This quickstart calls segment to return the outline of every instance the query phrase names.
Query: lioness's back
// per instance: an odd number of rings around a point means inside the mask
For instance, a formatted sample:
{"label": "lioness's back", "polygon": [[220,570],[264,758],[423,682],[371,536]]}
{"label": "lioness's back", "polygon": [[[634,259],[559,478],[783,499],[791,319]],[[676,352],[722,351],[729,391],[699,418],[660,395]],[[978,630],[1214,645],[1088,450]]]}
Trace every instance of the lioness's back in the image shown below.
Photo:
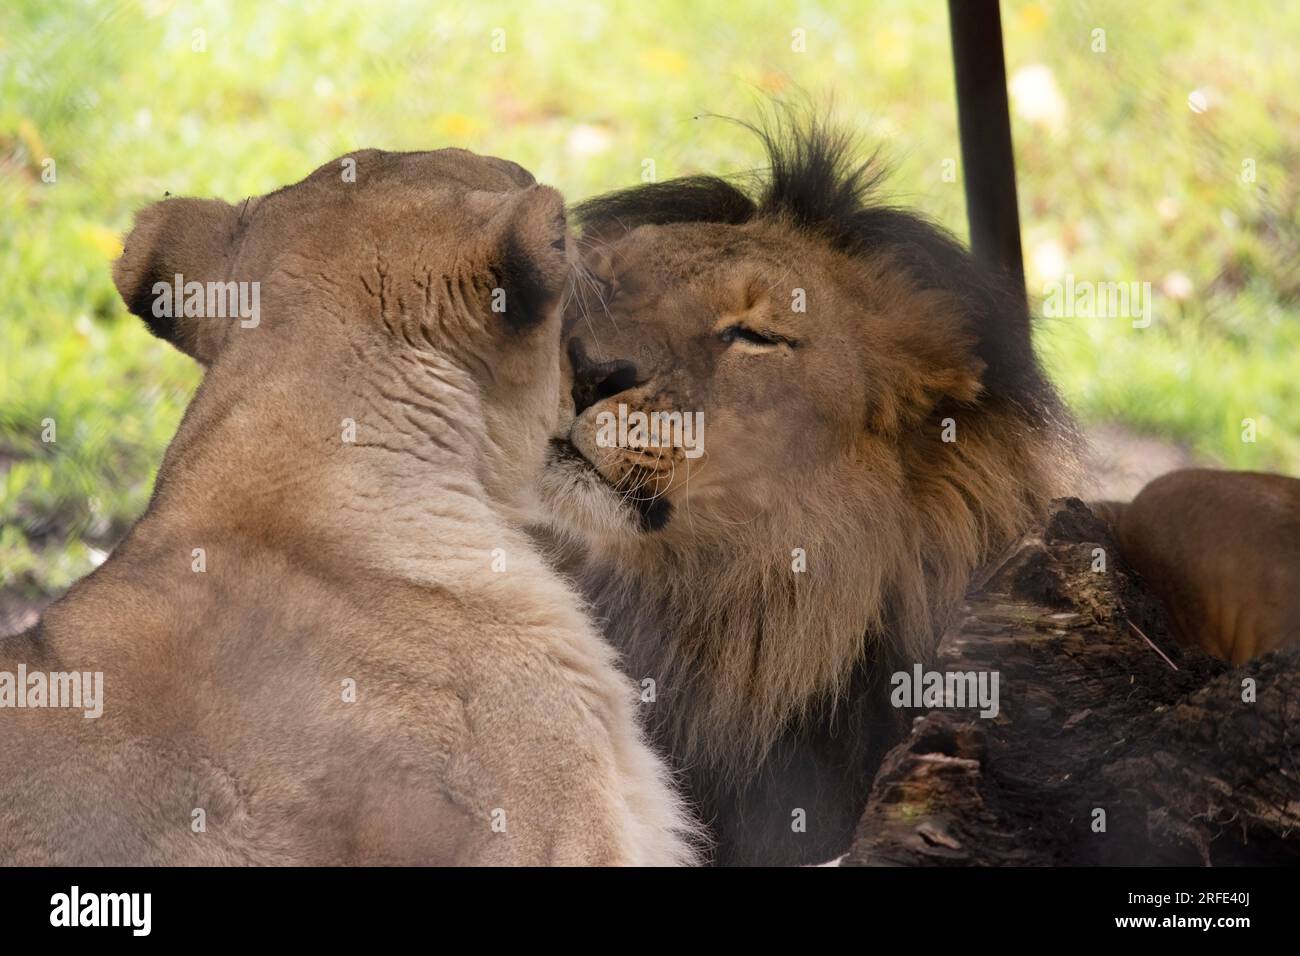
{"label": "lioness's back", "polygon": [[[597,714],[616,715],[621,687],[577,641],[550,627],[524,623],[500,606],[489,620],[473,608],[474,596],[394,588],[362,578],[339,590],[290,566],[277,554],[244,549],[237,569],[179,576],[128,561],[112,564],[54,608],[40,628],[2,644],[3,669],[103,671],[104,715],[89,720],[78,711],[28,710],[1,725],[0,763],[14,785],[44,806],[40,826],[6,808],[0,857],[11,863],[288,863],[625,862],[617,833],[596,833],[608,815],[591,804],[611,798],[589,782],[613,780],[619,769],[609,765],[611,728]],[[121,597],[125,578],[167,585],[129,601],[102,602],[101,593]],[[24,749],[23,721],[39,722],[40,749]],[[590,857],[565,856],[566,838],[580,835]],[[334,638],[323,648],[312,636],[326,627]]]}

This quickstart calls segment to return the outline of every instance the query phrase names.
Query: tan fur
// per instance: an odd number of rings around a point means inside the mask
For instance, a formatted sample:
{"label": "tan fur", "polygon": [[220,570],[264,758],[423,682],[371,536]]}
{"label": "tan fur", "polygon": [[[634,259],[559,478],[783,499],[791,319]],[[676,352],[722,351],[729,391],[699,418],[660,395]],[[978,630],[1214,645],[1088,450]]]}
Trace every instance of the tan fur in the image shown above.
{"label": "tan fur", "polygon": [[1124,556],[1168,607],[1176,638],[1238,665],[1275,649],[1300,643],[1300,480],[1273,474],[1190,468],[1164,475],[1148,484],[1128,506],[1106,503],[1099,510],[1113,525]]}
{"label": "tan fur", "polygon": [[[636,383],[584,410],[564,433],[596,470],[558,458],[547,471],[547,503],[583,553],[576,570],[609,605],[627,604],[629,617],[655,618],[672,638],[650,637],[629,651],[631,674],[655,677],[661,690],[691,702],[666,712],[673,755],[743,780],[776,739],[819,698],[842,693],[855,665],[866,653],[880,665],[927,659],[976,568],[1021,531],[1050,499],[1071,486],[1073,459],[1071,426],[1064,418],[1034,427],[1019,410],[982,395],[978,361],[955,301],[936,291],[919,291],[889,256],[844,254],[789,222],[760,219],[740,225],[681,223],[600,235],[587,251],[588,295],[569,318],[565,334],[592,363],[628,359],[637,366]],[[705,455],[691,462],[679,452],[599,448],[594,441],[596,415],[621,403],[644,410],[704,411]],[[673,519],[661,530],[643,533],[625,500],[661,497],[673,503]],[[719,342],[718,333],[736,323],[797,341],[794,347]],[[807,313],[791,310],[792,287],[806,291]],[[793,549],[804,549],[807,573],[792,573]],[[941,441],[945,418],[954,419],[957,441]]]}
{"label": "tan fur", "polygon": [[[555,422],[560,292],[568,274],[562,200],[513,163],[444,149],[420,154],[357,153],[355,183],[336,160],[296,185],[234,207],[215,200],[168,200],[142,211],[114,275],[125,300],[161,333],[210,366],[161,467],[150,509],[109,560],[50,609],[40,627],[0,645],[0,669],[103,671],[105,714],[95,721],[68,710],[0,710],[0,862],[11,864],[338,864],[347,863],[672,864],[690,862],[690,824],[634,722],[633,696],[609,649],[517,527],[531,508],[527,491]],[[188,280],[260,281],[262,317],[256,329],[213,317],[161,322],[148,314],[152,284],[178,271]],[[540,294],[537,314],[491,310],[493,288]],[[206,831],[191,829],[196,809],[206,813]],[[342,439],[348,421],[355,422],[355,443]],[[191,570],[199,547],[207,570]]]}

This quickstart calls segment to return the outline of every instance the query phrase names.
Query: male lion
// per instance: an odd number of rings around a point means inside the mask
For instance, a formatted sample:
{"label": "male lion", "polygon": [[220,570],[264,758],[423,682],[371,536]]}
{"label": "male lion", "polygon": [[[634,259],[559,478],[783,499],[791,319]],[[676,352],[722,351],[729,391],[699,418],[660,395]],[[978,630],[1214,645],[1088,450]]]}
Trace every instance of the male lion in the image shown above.
{"label": "male lion", "polygon": [[[689,861],[686,818],[635,726],[630,691],[610,651],[514,523],[554,425],[559,371],[559,297],[568,275],[562,199],[513,163],[456,150],[403,154],[366,150],[325,165],[299,184],[233,206],[217,200],[169,199],[143,210],[114,272],[123,299],[155,332],[209,367],[162,464],[149,510],[109,560],[49,610],[38,627],[0,645],[0,674],[81,674],[103,674],[102,718],[62,709],[0,709],[0,862],[13,864],[676,863]],[[205,316],[204,288],[233,282],[221,291],[261,305],[249,322]]]}
{"label": "male lion", "polygon": [[[591,200],[578,207],[589,279],[564,325],[575,417],[554,443],[545,481],[565,560],[628,661],[658,739],[686,773],[691,794],[715,834],[717,863],[806,863],[827,860],[846,849],[880,757],[901,735],[902,716],[888,704],[890,673],[926,660],[976,568],[1009,543],[1072,478],[1074,430],[1035,357],[1024,293],[981,268],[951,237],[919,217],[872,201],[875,167],[851,162],[851,140],[817,122],[763,133],[771,172],[752,195],[719,178],[702,176],[646,185]],[[645,430],[628,427],[623,447],[611,447],[612,422],[641,412],[703,413],[699,448],[655,446]]]}

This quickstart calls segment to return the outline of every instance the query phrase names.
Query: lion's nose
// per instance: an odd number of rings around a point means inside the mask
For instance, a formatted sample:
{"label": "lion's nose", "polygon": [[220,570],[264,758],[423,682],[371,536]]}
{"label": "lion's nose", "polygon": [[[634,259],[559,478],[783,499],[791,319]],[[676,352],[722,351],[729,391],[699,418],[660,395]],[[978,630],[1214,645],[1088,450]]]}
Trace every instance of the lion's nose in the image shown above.
{"label": "lion's nose", "polygon": [[632,362],[619,359],[602,362],[593,361],[587,354],[581,340],[575,337],[568,340],[567,351],[573,374],[572,392],[576,416],[598,402],[627,390],[638,384],[637,368]]}

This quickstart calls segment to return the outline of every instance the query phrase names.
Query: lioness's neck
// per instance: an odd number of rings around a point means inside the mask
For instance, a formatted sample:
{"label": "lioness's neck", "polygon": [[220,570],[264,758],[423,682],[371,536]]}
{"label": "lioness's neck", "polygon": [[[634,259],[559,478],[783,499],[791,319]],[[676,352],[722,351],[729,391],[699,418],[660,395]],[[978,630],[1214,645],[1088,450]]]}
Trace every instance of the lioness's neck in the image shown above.
{"label": "lioness's neck", "polygon": [[[469,565],[484,566],[493,548],[511,549],[518,538],[505,519],[506,505],[491,499],[482,481],[482,460],[487,453],[475,391],[467,387],[405,389],[398,374],[376,384],[357,374],[329,382],[308,376],[277,387],[301,389],[303,398],[287,411],[280,396],[243,387],[238,395],[228,395],[221,368],[213,370],[168,450],[148,519],[199,536],[209,531],[241,536],[267,548],[290,549],[306,557],[338,555],[359,569],[424,584],[442,584]],[[238,378],[248,382],[247,369]]]}

